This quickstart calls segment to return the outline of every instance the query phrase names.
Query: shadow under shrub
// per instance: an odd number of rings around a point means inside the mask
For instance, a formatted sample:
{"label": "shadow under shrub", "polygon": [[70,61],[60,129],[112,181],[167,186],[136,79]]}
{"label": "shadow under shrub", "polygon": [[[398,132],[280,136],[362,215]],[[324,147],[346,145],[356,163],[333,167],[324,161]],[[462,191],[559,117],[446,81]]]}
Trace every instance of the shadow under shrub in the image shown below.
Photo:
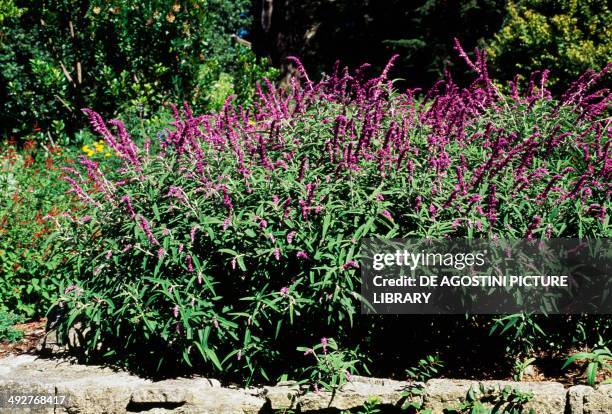
{"label": "shadow under shrub", "polygon": [[[587,72],[557,101],[544,89],[545,73],[523,88],[514,84],[509,95],[502,94],[489,79],[483,52],[473,62],[456,46],[478,77],[469,87],[461,88],[448,78],[426,93],[394,91],[385,71],[375,79],[341,70],[315,84],[302,72],[286,92],[269,84],[259,89],[252,111],[227,103],[221,113],[195,116],[187,106],[159,136],[137,147],[120,121],[105,122],[96,112],[85,110],[93,127],[122,158],[122,165],[110,172],[83,156],[80,169],[68,169],[66,178],[89,212],[65,223],[59,238],[79,254],[71,257],[64,270],[75,278],[60,302],[66,315],[58,324],[64,335],[76,321],[89,328],[85,336],[85,357],[123,364],[134,370],[170,374],[184,369],[240,381],[273,381],[283,374],[299,375],[314,361],[295,349],[318,343],[321,337],[333,338],[339,349],[349,349],[375,361],[387,360],[376,372],[397,370],[393,356],[381,353],[380,343],[398,343],[397,331],[407,329],[414,333],[402,349],[444,347],[444,342],[433,345],[427,335],[441,339],[448,325],[459,339],[466,328],[477,342],[486,339],[493,319],[405,318],[365,317],[359,316],[359,249],[362,238],[374,235],[385,237],[601,237],[609,234],[609,132],[605,120],[609,93],[591,90],[602,73]],[[453,349],[456,360],[467,350],[464,344]],[[380,329],[388,324],[400,329]]]}

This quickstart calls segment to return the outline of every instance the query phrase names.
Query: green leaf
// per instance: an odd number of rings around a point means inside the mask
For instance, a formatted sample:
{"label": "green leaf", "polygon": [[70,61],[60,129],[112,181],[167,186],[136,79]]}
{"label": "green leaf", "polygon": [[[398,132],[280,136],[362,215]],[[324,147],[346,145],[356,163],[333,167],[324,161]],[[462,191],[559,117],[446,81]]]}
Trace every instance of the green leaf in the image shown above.
{"label": "green leaf", "polygon": [[565,369],[567,366],[573,363],[577,360],[584,359],[588,359],[591,357],[591,353],[581,352],[580,353],[576,353],[569,357],[564,364],[563,364],[561,369]]}
{"label": "green leaf", "polygon": [[590,386],[594,386],[596,382],[596,378],[598,365],[597,363],[593,361],[588,364],[586,371],[587,382]]}

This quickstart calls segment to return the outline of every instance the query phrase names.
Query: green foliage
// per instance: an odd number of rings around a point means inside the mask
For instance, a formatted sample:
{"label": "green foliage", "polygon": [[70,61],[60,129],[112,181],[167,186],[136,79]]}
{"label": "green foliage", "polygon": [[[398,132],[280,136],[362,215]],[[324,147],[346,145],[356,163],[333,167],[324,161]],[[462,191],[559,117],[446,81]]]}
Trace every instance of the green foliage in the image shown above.
{"label": "green foliage", "polygon": [[444,364],[440,359],[438,355],[427,355],[426,358],[419,360],[416,365],[406,370],[406,373],[409,379],[417,381],[424,382],[439,375],[440,371],[444,366]]}
{"label": "green foliage", "polygon": [[606,2],[586,0],[570,0],[556,1],[527,0],[515,2],[509,2],[507,6],[507,16],[503,26],[490,42],[488,51],[497,75],[507,80],[517,72],[525,76],[535,70],[550,69],[550,83],[557,90],[565,86],[573,79],[587,69],[600,69],[612,60],[612,29],[610,25],[612,14]]}
{"label": "green foliage", "polygon": [[546,338],[546,334],[542,329],[534,316],[529,314],[520,313],[505,316],[495,319],[488,334],[492,335],[496,333],[500,335],[505,335],[507,339],[506,351],[510,354],[517,355],[529,355],[534,349],[535,343],[540,342],[544,338]]}
{"label": "green foliage", "polygon": [[612,369],[612,353],[608,347],[600,344],[598,347],[589,352],[579,352],[572,355],[566,360],[562,367],[563,370],[572,364],[576,364],[582,361],[586,362],[586,367],[585,372],[587,384],[591,386],[596,386],[598,372],[604,371],[609,374]]}
{"label": "green foliage", "polygon": [[[535,414],[534,410],[525,411],[525,404],[533,399],[533,393],[529,391],[524,391],[507,385],[503,387],[501,385],[497,387],[484,385],[483,383],[479,383],[477,387],[471,386],[468,391],[463,401],[458,406],[450,406],[443,409],[444,414]],[[412,387],[403,393],[407,400],[402,407],[402,411],[419,414],[432,414],[432,409],[422,402],[423,389],[416,387]]]}
{"label": "green foliage", "polygon": [[526,368],[536,360],[535,356],[544,353],[551,355],[562,354],[575,347],[596,347],[601,343],[600,338],[609,336],[612,323],[609,318],[604,318],[593,315],[569,315],[561,317],[525,314],[513,314],[497,318],[491,321],[489,334],[500,336],[504,339],[505,353],[509,359],[513,360],[512,374],[515,380],[520,381]]}
{"label": "green foliage", "polygon": [[23,332],[19,330],[14,328],[15,324],[23,322],[23,318],[11,312],[7,311],[0,307],[0,342],[4,341],[13,342],[20,340],[23,336]]}
{"label": "green foliage", "polygon": [[6,19],[19,17],[23,12],[24,10],[17,7],[14,0],[0,0],[0,25]]}
{"label": "green foliage", "polygon": [[[497,388],[493,387],[487,387],[481,382],[477,388],[470,387],[464,402],[455,408],[450,408],[445,410],[445,414],[521,414],[525,412],[524,405],[533,399],[533,393],[519,390],[510,386],[506,386]],[[529,409],[528,414],[535,414],[535,410]]]}
{"label": "green foliage", "polygon": [[523,359],[517,358],[514,363],[512,377],[513,375],[513,380],[518,381],[522,381],[525,371],[532,363],[536,361],[536,358],[530,357],[532,358],[527,358]]}
{"label": "green foliage", "polygon": [[58,288],[64,276],[53,272],[65,257],[61,252],[54,253],[51,245],[53,240],[48,238],[54,229],[54,222],[61,213],[74,214],[69,196],[64,193],[69,188],[61,179],[60,164],[64,162],[65,156],[58,147],[39,147],[32,141],[28,141],[24,150],[19,150],[13,145],[5,145],[0,151],[0,191],[3,195],[0,199],[0,276],[0,308],[5,307],[13,310],[17,313],[29,317],[44,315],[49,306],[57,299]]}
{"label": "green foliage", "polygon": [[[457,62],[452,43],[453,36],[459,38],[468,48],[488,46],[487,51],[494,64],[492,68],[497,78],[507,81],[517,74],[527,78],[534,70],[550,69],[551,73],[551,85],[555,94],[587,69],[599,69],[612,60],[612,31],[609,23],[612,17],[608,2],[588,0],[545,1],[541,0],[461,0],[455,1],[437,0],[358,2],[348,0],[318,1],[289,1],[281,6],[275,5],[272,24],[268,31],[261,30],[260,38],[255,38],[254,45],[274,58],[278,66],[285,65],[283,58],[289,55],[299,55],[312,73],[330,72],[336,60],[354,67],[365,61],[371,63],[377,71],[381,69],[394,52],[400,55],[393,75],[404,79],[409,86],[427,87],[437,80],[447,66]],[[465,72],[456,78],[466,81]],[[462,69],[452,68],[456,75]]]}
{"label": "green foliage", "polygon": [[304,353],[304,356],[312,356],[314,362],[302,372],[301,377],[307,379],[316,391],[321,387],[327,391],[334,392],[341,388],[350,378],[356,371],[356,365],[360,362],[357,353],[353,351],[340,350],[335,340],[331,338],[322,338],[320,342],[311,348],[302,347],[298,347],[297,350]]}
{"label": "green foliage", "polygon": [[[444,368],[444,364],[441,360],[438,355],[427,355],[426,358],[421,359],[412,367],[406,370],[407,377],[414,381],[425,382],[432,378],[438,377],[442,368]],[[431,410],[426,407],[423,402],[423,396],[424,392],[421,384],[409,386],[402,394],[405,400],[402,406],[402,410],[412,413],[426,414],[430,414]]]}
{"label": "green foliage", "polygon": [[103,1],[93,0],[87,1],[62,0],[50,2],[14,2],[28,4],[21,15],[14,13],[2,23],[0,40],[0,63],[3,69],[0,78],[0,133],[22,135],[37,123],[44,132],[52,130],[51,122],[62,119],[70,136],[82,126],[81,107],[92,107],[106,114],[113,114],[120,109],[142,106],[148,111],[156,111],[163,103],[188,101],[197,108],[219,107],[228,95],[236,94],[238,103],[248,103],[254,92],[254,81],[263,75],[274,77],[276,72],[270,70],[245,46],[231,38],[249,25],[249,17],[245,14],[249,1],[205,0],[150,0],[139,2],[121,0]]}
{"label": "green foliage", "polygon": [[[378,397],[374,396],[369,398],[364,402],[363,406],[356,410],[354,414],[379,414],[384,411],[380,408],[381,401]],[[349,414],[351,411],[343,411],[342,414]]]}
{"label": "green foliage", "polygon": [[431,408],[427,408],[424,402],[424,395],[425,393],[423,385],[411,385],[406,389],[402,391],[402,396],[405,400],[402,405],[401,408],[403,412],[423,414],[431,414],[432,410]]}

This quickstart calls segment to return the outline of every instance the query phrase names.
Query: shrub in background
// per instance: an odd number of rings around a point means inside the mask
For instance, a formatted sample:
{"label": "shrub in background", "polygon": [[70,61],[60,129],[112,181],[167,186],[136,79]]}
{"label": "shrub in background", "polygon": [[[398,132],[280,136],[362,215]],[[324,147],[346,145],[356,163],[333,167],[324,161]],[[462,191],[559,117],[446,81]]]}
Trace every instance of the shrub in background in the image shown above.
{"label": "shrub in background", "polygon": [[[0,202],[0,307],[4,306],[27,318],[36,318],[45,314],[51,304],[55,302],[66,275],[54,271],[59,262],[76,253],[66,249],[51,236],[54,231],[57,215],[74,215],[79,208],[78,199],[65,193],[69,187],[62,178],[62,166],[71,165],[79,154],[88,156],[110,172],[116,167],[117,155],[101,138],[88,130],[77,131],[75,139],[83,144],[80,149],[58,146],[39,128],[35,128],[21,144],[12,139],[0,146],[0,191],[5,195]],[[170,111],[162,110],[144,119],[144,107],[134,107],[125,111],[121,117],[133,133],[134,139],[141,140],[146,136],[154,135],[172,119]],[[51,137],[61,142],[68,141],[61,122],[53,122],[54,132]],[[42,143],[45,139],[50,142]]]}
{"label": "shrub in background", "polygon": [[[295,349],[318,342],[322,336],[334,338],[340,350],[357,351],[361,345],[366,356],[381,362],[374,340],[391,320],[359,317],[359,248],[363,237],[485,237],[494,238],[601,237],[609,234],[609,132],[604,115],[611,96],[606,90],[592,90],[604,73],[587,72],[556,101],[545,88],[546,71],[524,87],[514,84],[506,96],[490,81],[483,52],[471,61],[457,43],[457,49],[478,77],[467,89],[446,78],[426,94],[395,92],[387,76],[390,65],[376,78],[364,79],[361,72],[340,71],[314,84],[303,70],[288,93],[269,84],[259,90],[252,112],[234,107],[229,100],[221,112],[197,116],[186,106],[163,132],[138,146],[120,121],[105,122],[99,114],[87,109],[92,127],[121,158],[123,164],[110,172],[86,156],[80,159],[81,168],[68,168],[66,178],[88,211],[65,222],[59,237],[68,250],[76,251],[61,271],[74,277],[59,304],[67,313],[58,326],[64,334],[78,321],[91,328],[85,335],[86,357],[105,359],[147,372],[187,367],[226,378],[273,381],[284,373],[298,373],[312,362]],[[420,318],[429,324],[418,333],[436,331],[444,320]],[[468,325],[466,319],[453,322],[459,331]],[[488,323],[473,324],[487,335]]]}
{"label": "shrub in background", "polygon": [[585,70],[601,68],[612,61],[612,29],[609,23],[612,19],[612,13],[607,2],[584,0],[566,0],[553,2],[536,0],[515,1],[508,2],[506,19],[502,27],[489,43],[488,51],[492,59],[496,73],[507,79],[516,72],[526,75],[535,70],[547,68],[551,71],[549,83],[558,92]]}
{"label": "shrub in background", "polygon": [[233,40],[232,35],[241,34],[249,23],[247,0],[194,0],[184,1],[154,0],[139,2],[121,0],[103,1],[93,0],[87,1],[62,0],[49,2],[10,2],[19,8],[2,22],[0,41],[0,63],[3,69],[0,75],[0,134],[21,135],[35,124],[45,131],[52,131],[51,122],[61,119],[69,135],[82,127],[81,107],[93,107],[105,114],[114,114],[119,108],[143,105],[147,111],[156,110],[163,102],[187,100],[197,108],[220,107],[228,94],[237,94],[237,102],[246,103],[253,94],[254,81],[264,75],[274,75],[252,53],[248,47]]}
{"label": "shrub in background", "polygon": [[0,0],[0,23],[2,23],[6,18],[17,17],[21,14],[22,10],[15,4],[14,0]]}
{"label": "shrub in background", "polygon": [[23,336],[23,332],[21,330],[15,329],[14,325],[18,323],[23,322],[23,318],[11,312],[7,311],[0,307],[0,342],[5,341],[12,342],[20,340]]}
{"label": "shrub in background", "polygon": [[69,188],[61,178],[60,165],[66,162],[66,152],[57,147],[42,147],[31,140],[26,142],[24,149],[19,151],[14,143],[5,144],[0,150],[0,191],[3,195],[0,199],[0,308],[7,308],[18,314],[31,318],[44,315],[50,306],[57,299],[59,286],[63,275],[54,272],[59,263],[64,259],[64,255],[54,252],[49,236],[54,232],[53,219],[62,214],[75,214],[70,198],[65,192]]}
{"label": "shrub in background", "polygon": [[462,82],[470,78],[454,55],[452,37],[458,37],[467,45],[485,47],[494,60],[495,79],[507,81],[517,74],[527,78],[533,71],[547,68],[551,70],[549,85],[554,93],[558,93],[586,69],[600,69],[612,59],[612,32],[608,23],[612,18],[609,6],[605,1],[579,0],[545,1],[539,0],[468,0],[368,1],[338,0],[334,1],[316,0],[307,1],[287,0],[268,10],[266,2],[256,2],[253,44],[258,53],[268,56],[286,75],[293,67],[284,60],[289,55],[299,55],[312,75],[317,76],[319,72],[330,73],[337,59],[350,66],[355,66],[365,61],[372,64],[376,70],[381,70],[392,53],[401,54],[391,75],[402,78],[408,86],[428,87],[443,75],[445,67],[451,64],[455,79]]}

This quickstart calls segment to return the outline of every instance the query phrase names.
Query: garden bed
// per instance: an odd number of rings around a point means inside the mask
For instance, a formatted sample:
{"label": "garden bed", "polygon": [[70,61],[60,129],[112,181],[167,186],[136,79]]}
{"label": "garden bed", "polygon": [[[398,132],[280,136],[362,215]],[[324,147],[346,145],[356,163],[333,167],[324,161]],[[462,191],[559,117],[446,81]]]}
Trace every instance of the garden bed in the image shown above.
{"label": "garden bed", "polygon": [[0,359],[9,355],[29,354],[34,352],[38,343],[45,333],[46,318],[41,318],[41,319],[15,325],[14,328],[19,331],[23,332],[23,337],[19,340],[14,342],[6,341],[0,341]]}

